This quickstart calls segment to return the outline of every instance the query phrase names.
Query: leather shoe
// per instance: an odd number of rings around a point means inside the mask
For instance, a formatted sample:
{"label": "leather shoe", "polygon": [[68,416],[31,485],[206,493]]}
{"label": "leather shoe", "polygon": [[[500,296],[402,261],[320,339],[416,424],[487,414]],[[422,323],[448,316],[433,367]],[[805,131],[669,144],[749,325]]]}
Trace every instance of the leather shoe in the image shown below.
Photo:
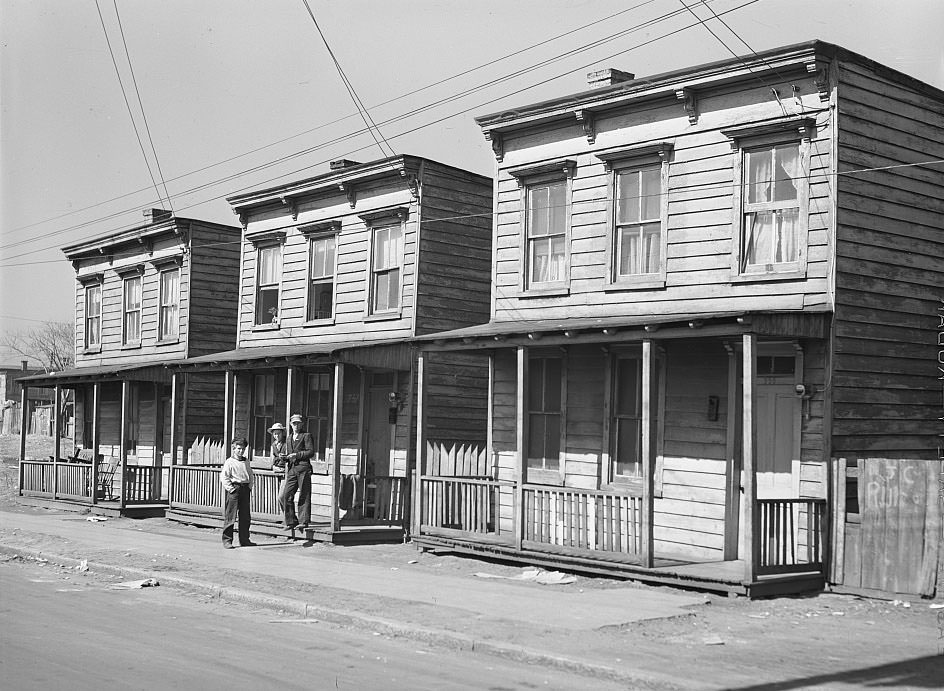
{"label": "leather shoe", "polygon": [[224,543],[223,545],[225,549],[235,549],[236,547],[234,544],[230,543]]}
{"label": "leather shoe", "polygon": [[251,541],[247,541],[245,542],[241,542],[240,546],[245,547],[253,547],[258,546],[258,543],[256,543]]}
{"label": "leather shoe", "polygon": [[289,531],[293,530],[298,527],[298,524],[293,524],[285,526],[285,530],[289,530]]}

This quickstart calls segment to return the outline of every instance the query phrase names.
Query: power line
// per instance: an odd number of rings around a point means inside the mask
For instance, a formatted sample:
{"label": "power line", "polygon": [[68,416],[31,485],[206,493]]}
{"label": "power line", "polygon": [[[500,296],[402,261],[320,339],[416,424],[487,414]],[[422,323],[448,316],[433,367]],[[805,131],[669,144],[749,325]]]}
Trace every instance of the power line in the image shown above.
{"label": "power line", "polygon": [[116,73],[124,100],[139,146],[156,193],[160,200],[161,195],[159,190],[146,154],[124,86],[115,56],[111,46],[103,16],[100,9],[99,0],[95,0],[96,6],[107,45]]}
{"label": "power line", "polygon": [[[370,107],[376,109],[430,89],[499,63],[588,28],[612,19],[618,16],[653,3],[658,0],[645,0],[645,1],[593,21],[484,63],[480,64],[374,105]],[[169,179],[171,183],[184,178],[259,152],[357,116],[356,112],[255,148]],[[5,233],[11,234],[82,212],[146,191],[146,187],[119,196],[9,230]],[[710,3],[716,0],[705,0]]]}
{"label": "power line", "polygon": [[[551,59],[542,61],[529,67],[521,69],[485,83],[450,96],[414,109],[394,118],[389,119],[381,124],[388,124],[406,118],[437,106],[443,105],[457,99],[471,94],[494,85],[522,75],[561,60],[572,55],[594,48],[621,37],[627,34],[676,16],[684,12],[680,10],[676,10],[671,12],[608,36],[559,55]],[[213,185],[222,183],[236,178],[249,173],[257,171],[306,154],[330,144],[336,143],[363,133],[368,130],[359,130],[348,135],[334,139],[320,145],[303,150],[283,157],[278,158],[271,162],[259,165],[254,167],[186,190],[177,195],[181,196],[192,193]],[[21,241],[17,243],[12,243],[2,247],[0,249],[13,247],[22,244],[27,244],[43,237],[50,237],[93,224],[128,213],[135,209],[127,209],[85,222],[71,226],[39,236]],[[644,6],[654,0],[650,0],[628,9],[610,16],[611,17],[615,16],[629,10]],[[310,132],[325,126],[336,123],[354,116],[348,116],[331,122],[308,131]],[[728,11],[728,12],[737,10],[760,0],[752,0],[752,1]],[[544,80],[546,81],[519,90],[514,93],[519,93],[551,80]],[[493,99],[475,107],[489,104],[501,99]],[[580,28],[585,28],[595,23],[599,23],[610,17],[608,17]],[[275,144],[281,143],[295,137],[284,138]],[[225,160],[224,162],[228,162],[242,156],[242,155]],[[423,90],[428,87],[424,87],[409,93],[415,93]],[[398,97],[384,103],[389,103],[393,101],[398,100],[403,97]],[[576,31],[576,30],[558,35],[565,36]],[[502,58],[485,64],[493,64],[503,59]],[[214,167],[213,165],[205,167],[198,172]],[[261,147],[248,153],[253,153],[266,147]],[[466,72],[471,72],[479,69],[478,67]],[[516,53],[520,53],[529,49],[524,49]],[[467,109],[459,113],[466,112],[472,109]],[[621,51],[618,55],[629,51]],[[441,80],[441,83],[449,80]],[[442,120],[436,120],[433,124]],[[194,205],[192,205],[184,208],[190,208]],[[555,39],[548,39],[548,42]],[[568,74],[571,70],[563,74]],[[174,180],[185,176],[180,176]],[[256,183],[253,185],[266,183]],[[122,198],[131,194],[117,198]]]}
{"label": "power line", "polygon": [[127,44],[118,8],[117,0],[113,0],[116,17],[122,42],[138,103],[147,136],[158,173],[162,183],[167,202],[170,207],[171,211],[173,211],[172,203],[161,168],[158,157],[149,128],[148,122],[133,68],[133,64]]}
{"label": "power line", "polygon": [[[488,87],[494,84],[521,75],[614,39],[683,13],[683,10],[676,10],[580,48],[505,76],[500,79],[468,90],[388,119],[381,124],[396,122]],[[393,135],[390,139],[401,137],[465,113],[525,92],[548,83],[572,72],[585,69],[605,60],[609,60],[694,27],[703,22],[699,21],[694,24],[690,24],[617,52],[606,57],[528,85],[470,107]],[[179,194],[183,196],[287,161],[354,137],[367,131],[362,129],[298,152],[232,175],[194,187]],[[321,161],[226,193],[234,194],[304,172],[320,165],[331,159]],[[10,245],[23,244],[81,227],[125,213],[120,212],[107,217]],[[7,259],[13,259],[56,248],[52,246],[22,253]],[[219,196],[212,197],[183,207],[177,210],[188,209],[216,200]],[[727,14],[756,3],[761,0],[750,0],[721,14]],[[135,227],[137,223],[110,230],[105,235]],[[370,147],[364,146],[347,153],[352,154]]]}

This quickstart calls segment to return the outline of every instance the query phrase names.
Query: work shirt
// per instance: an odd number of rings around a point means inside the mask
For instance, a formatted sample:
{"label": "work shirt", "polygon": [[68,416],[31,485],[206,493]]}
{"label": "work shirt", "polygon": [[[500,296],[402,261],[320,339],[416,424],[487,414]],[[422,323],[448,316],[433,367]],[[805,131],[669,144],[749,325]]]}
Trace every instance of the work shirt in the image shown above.
{"label": "work shirt", "polygon": [[233,492],[236,488],[237,484],[252,484],[253,472],[248,457],[237,458],[228,457],[222,466],[220,480],[222,485],[227,492]]}

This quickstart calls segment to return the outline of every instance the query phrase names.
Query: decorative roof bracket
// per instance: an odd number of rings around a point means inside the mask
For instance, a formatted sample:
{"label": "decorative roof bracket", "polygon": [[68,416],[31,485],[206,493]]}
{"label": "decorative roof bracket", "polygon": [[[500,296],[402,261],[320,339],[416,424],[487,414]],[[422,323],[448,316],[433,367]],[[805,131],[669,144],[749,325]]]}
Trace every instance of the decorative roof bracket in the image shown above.
{"label": "decorative roof bracket", "polygon": [[354,209],[356,205],[356,188],[352,183],[348,182],[349,183],[339,183],[338,188],[340,191],[345,193],[348,202],[351,209]]}
{"label": "decorative roof bracket", "polygon": [[581,125],[588,142],[591,145],[595,143],[596,134],[594,112],[584,109],[575,110],[574,112],[576,119]]}
{"label": "decorative roof bracket", "polygon": [[821,102],[828,102],[829,98],[829,83],[827,65],[815,61],[811,61],[806,63],[807,72],[813,76],[813,83],[817,90]]}
{"label": "decorative roof bracket", "polygon": [[484,134],[486,141],[489,141],[497,161],[502,163],[504,154],[503,138],[501,133],[494,131],[485,131]]}
{"label": "decorative roof bracket", "polygon": [[681,101],[687,115],[690,124],[693,125],[697,124],[698,118],[698,102],[696,93],[691,88],[686,87],[676,90],[675,94],[678,101]]}
{"label": "decorative roof bracket", "polygon": [[297,220],[298,212],[297,203],[295,199],[289,196],[280,196],[280,200],[284,206],[288,206],[293,220]]}

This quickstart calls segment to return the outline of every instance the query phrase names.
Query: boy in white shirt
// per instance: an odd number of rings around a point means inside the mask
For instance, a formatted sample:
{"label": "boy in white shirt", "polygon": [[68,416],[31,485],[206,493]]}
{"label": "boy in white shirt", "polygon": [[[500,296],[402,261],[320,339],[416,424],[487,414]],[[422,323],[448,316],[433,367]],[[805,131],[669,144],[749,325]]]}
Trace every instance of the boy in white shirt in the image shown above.
{"label": "boy in white shirt", "polygon": [[234,526],[238,518],[239,541],[241,546],[256,546],[250,539],[250,496],[253,479],[253,473],[249,460],[242,455],[249,444],[243,437],[233,438],[231,455],[224,463],[221,470],[220,480],[224,490],[223,523],[222,539],[224,548],[231,549],[235,547],[233,540]]}

